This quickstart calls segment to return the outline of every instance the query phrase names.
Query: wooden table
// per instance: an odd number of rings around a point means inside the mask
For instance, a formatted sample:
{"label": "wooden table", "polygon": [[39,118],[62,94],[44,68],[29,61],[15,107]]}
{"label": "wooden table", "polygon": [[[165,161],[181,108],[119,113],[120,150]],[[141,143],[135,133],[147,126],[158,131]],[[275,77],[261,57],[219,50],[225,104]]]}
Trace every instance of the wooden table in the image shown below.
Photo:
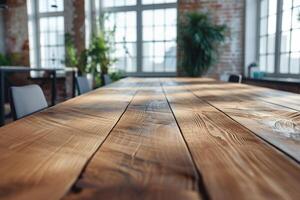
{"label": "wooden table", "polygon": [[209,79],[168,78],[152,79],[128,78],[108,86],[78,97],[3,127],[0,130],[0,199],[185,199],[300,199],[300,95],[284,92],[239,84],[228,84]]}

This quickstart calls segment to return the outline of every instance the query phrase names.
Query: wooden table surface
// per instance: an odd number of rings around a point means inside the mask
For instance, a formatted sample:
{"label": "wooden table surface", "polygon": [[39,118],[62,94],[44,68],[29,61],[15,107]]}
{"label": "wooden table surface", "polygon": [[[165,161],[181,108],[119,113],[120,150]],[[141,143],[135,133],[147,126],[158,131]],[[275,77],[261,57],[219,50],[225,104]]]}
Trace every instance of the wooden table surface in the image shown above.
{"label": "wooden table surface", "polygon": [[209,78],[127,78],[108,86],[70,100],[58,105],[0,128],[0,199],[201,199],[205,200],[212,199],[300,199],[300,95],[268,89],[238,84],[221,83]]}

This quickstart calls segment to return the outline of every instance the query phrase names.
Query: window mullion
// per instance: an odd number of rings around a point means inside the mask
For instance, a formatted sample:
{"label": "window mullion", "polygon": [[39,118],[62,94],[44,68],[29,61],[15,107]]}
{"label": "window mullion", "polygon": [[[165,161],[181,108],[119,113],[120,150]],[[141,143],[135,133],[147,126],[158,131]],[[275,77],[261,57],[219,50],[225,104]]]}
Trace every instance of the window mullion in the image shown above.
{"label": "window mullion", "polygon": [[136,13],[137,19],[137,25],[136,29],[137,33],[137,39],[136,43],[137,53],[137,71],[138,73],[142,72],[142,68],[143,62],[142,63],[143,49],[143,43],[142,45],[143,38],[142,34],[143,30],[142,23],[142,3],[141,1],[143,0],[137,0],[137,15]]}
{"label": "window mullion", "polygon": [[256,60],[258,64],[260,61],[259,57],[260,59],[260,30],[261,16],[260,18],[261,14],[261,0],[257,0],[257,9],[258,13],[257,22],[257,29],[256,33],[257,43],[256,50],[257,48],[256,55]]}
{"label": "window mullion", "polygon": [[36,17],[35,16],[36,21],[35,19],[36,31],[36,36],[35,40],[36,38],[37,52],[37,67],[40,68],[41,68],[41,50],[40,46],[41,48],[40,35],[40,23],[39,6],[39,1],[35,1],[35,8],[34,6]]}
{"label": "window mullion", "polygon": [[282,18],[282,10],[283,2],[282,0],[278,0],[277,7],[277,15],[276,32],[275,49],[275,74],[279,74],[280,72],[280,60],[281,42],[281,36]]}

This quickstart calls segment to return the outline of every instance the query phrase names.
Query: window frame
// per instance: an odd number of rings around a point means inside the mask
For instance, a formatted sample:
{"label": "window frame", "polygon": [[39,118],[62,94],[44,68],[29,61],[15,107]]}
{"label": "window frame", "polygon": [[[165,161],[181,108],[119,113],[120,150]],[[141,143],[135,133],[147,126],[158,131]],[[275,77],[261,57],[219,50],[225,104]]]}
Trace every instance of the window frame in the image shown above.
{"label": "window frame", "polygon": [[[178,21],[178,1],[171,3],[148,4],[142,4],[142,0],[136,0],[136,5],[125,6],[109,7],[103,7],[103,0],[97,0],[101,3],[99,3],[100,7],[100,13],[111,12],[113,13],[118,12],[128,12],[132,11],[136,12],[136,21],[137,25],[136,29],[137,41],[136,39],[137,56],[136,54],[137,61],[136,72],[126,72],[127,75],[144,76],[176,76],[177,74],[177,65],[175,71],[176,72],[143,72],[143,68],[142,70],[143,64],[143,18],[142,20],[143,11],[147,10],[166,9],[171,8],[175,8],[177,12],[177,23]],[[177,44],[177,39],[176,42]]]}
{"label": "window frame", "polygon": [[[290,64],[289,65],[288,69],[288,73],[282,73],[280,72],[281,52],[281,46],[282,26],[283,6],[283,1],[285,0],[278,0],[277,5],[276,23],[275,44],[275,51],[274,56],[275,54],[274,61],[274,73],[269,73],[264,71],[265,75],[269,77],[273,77],[294,78],[299,78],[300,73],[296,74],[292,74],[290,71]],[[257,16],[258,14],[257,20],[257,24],[256,39],[257,37],[256,46],[256,59],[259,64],[260,56],[260,34],[261,14],[261,0],[257,0]],[[289,56],[290,58],[291,52],[291,51],[289,51]],[[292,27],[289,31],[292,33]],[[291,9],[295,9],[293,5]],[[292,1],[294,4],[294,0]],[[289,42],[291,43],[291,39]],[[290,60],[289,58],[289,64]]]}
{"label": "window frame", "polygon": [[[34,40],[33,43],[35,47],[34,53],[35,57],[35,64],[34,68],[42,68],[41,51],[40,31],[40,20],[41,18],[56,17],[63,17],[65,21],[65,1],[66,0],[63,1],[64,7],[64,9],[61,11],[49,12],[43,12],[45,13],[40,12],[39,7],[39,3],[41,3],[37,0],[31,0],[31,12],[34,14],[30,17],[32,17],[33,27],[31,27],[34,32],[34,35],[30,36],[33,38],[29,38],[29,40],[32,39]],[[64,28],[63,26],[64,32],[63,30],[64,34],[66,29],[64,22]],[[61,71],[57,73],[64,73]],[[35,76],[36,73],[32,75]],[[62,46],[65,48],[65,45]],[[30,51],[32,51],[31,48]]]}

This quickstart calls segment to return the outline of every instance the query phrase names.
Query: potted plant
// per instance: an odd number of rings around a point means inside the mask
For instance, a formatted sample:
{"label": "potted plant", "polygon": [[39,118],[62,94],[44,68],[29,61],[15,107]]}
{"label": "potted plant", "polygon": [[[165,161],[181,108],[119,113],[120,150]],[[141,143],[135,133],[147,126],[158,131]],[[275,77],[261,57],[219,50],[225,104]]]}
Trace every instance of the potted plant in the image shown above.
{"label": "potted plant", "polygon": [[218,48],[221,43],[225,41],[226,25],[215,25],[208,14],[204,13],[194,12],[190,12],[192,13],[187,13],[183,20],[181,21],[179,31],[179,39],[178,43],[181,48],[181,65],[187,75],[194,77],[203,75],[215,62],[217,58],[218,52]]}
{"label": "potted plant", "polygon": [[114,32],[112,31],[106,31],[102,30],[97,33],[93,35],[90,46],[88,51],[88,55],[90,59],[91,64],[90,62],[89,70],[91,73],[96,75],[98,72],[98,68],[99,66],[100,70],[101,83],[104,83],[104,74],[108,74],[109,68],[112,64],[116,62],[116,59],[112,58],[112,52],[114,51],[113,36]]}
{"label": "potted plant", "polygon": [[66,35],[65,33],[65,44],[66,50],[65,63],[67,67],[76,67],[78,70],[79,75],[85,75],[87,71],[88,61],[88,56],[87,51],[86,49],[79,53],[75,47],[74,42],[72,38],[71,34],[67,33]]}

